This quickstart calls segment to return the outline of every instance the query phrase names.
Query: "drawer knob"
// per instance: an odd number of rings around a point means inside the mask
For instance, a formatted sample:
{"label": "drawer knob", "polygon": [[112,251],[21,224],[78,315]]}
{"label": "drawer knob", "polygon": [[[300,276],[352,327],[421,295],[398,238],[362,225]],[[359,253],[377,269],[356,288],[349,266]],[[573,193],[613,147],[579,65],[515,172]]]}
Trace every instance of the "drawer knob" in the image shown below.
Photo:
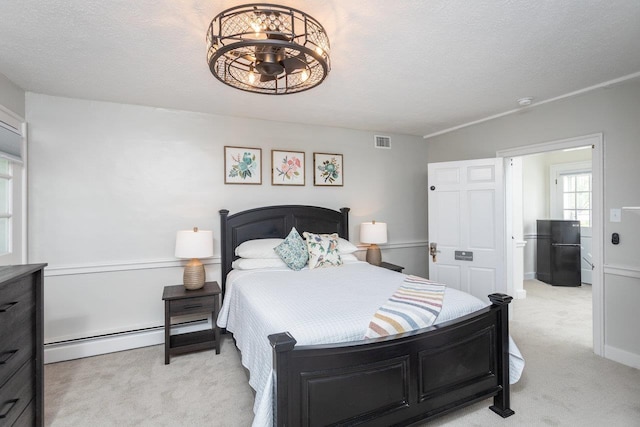
{"label": "drawer knob", "polygon": [[0,410],[0,419],[6,418],[11,410],[16,404],[19,400],[20,399],[13,399],[5,402]]}
{"label": "drawer knob", "polygon": [[18,304],[17,300],[16,302],[12,302],[4,304],[5,305],[0,306],[0,313],[2,313],[6,312],[13,307]]}
{"label": "drawer knob", "polygon": [[199,308],[203,307],[202,306],[201,304],[195,304],[191,305],[188,305],[184,307],[185,310]]}
{"label": "drawer knob", "polygon": [[5,353],[0,354],[0,365],[7,363],[18,351],[17,348],[16,350],[12,350],[4,352]]}

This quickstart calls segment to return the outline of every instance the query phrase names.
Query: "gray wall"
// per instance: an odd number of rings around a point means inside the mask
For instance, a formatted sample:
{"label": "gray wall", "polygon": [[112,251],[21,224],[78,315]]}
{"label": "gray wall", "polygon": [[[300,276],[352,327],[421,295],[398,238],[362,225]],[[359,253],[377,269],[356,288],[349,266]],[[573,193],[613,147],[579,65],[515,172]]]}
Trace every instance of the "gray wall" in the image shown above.
{"label": "gray wall", "polygon": [[[640,169],[637,164],[640,157],[640,80],[636,79],[555,102],[525,109],[518,113],[464,128],[427,140],[427,158],[432,162],[494,157],[499,150],[603,132],[604,138],[604,243],[605,276],[604,280],[605,354],[616,354],[618,359],[632,360],[635,366],[640,366],[640,335],[636,330],[636,325],[640,324],[640,312],[637,308],[640,296],[640,213],[625,211],[621,223],[609,223],[609,209],[625,206],[640,206]],[[622,244],[615,246],[610,243],[612,232],[620,233]]]}
{"label": "gray wall", "polygon": [[[426,275],[426,143],[419,137],[392,134],[392,150],[374,149],[374,133],[343,129],[218,116],[145,107],[65,98],[27,93],[27,118],[30,128],[29,258],[31,262],[48,262],[45,295],[45,341],[50,342],[163,325],[162,287],[181,283],[182,267],[173,257],[176,231],[196,226],[214,231],[215,257],[207,263],[207,274],[210,279],[219,279],[219,210],[225,208],[234,213],[248,208],[279,204],[310,204],[332,208],[351,207],[350,232],[352,242],[359,243],[359,223],[373,219],[388,222],[389,243],[382,246],[384,260],[405,266],[407,273]],[[224,185],[223,150],[224,145],[262,147],[262,185]],[[306,185],[302,187],[271,186],[271,149],[288,149],[306,152]],[[313,152],[342,153],[344,157],[344,187],[314,187],[312,174]]]}
{"label": "gray wall", "polygon": [[21,117],[25,118],[25,92],[19,87],[9,80],[7,77],[0,73],[0,105],[6,108]]}

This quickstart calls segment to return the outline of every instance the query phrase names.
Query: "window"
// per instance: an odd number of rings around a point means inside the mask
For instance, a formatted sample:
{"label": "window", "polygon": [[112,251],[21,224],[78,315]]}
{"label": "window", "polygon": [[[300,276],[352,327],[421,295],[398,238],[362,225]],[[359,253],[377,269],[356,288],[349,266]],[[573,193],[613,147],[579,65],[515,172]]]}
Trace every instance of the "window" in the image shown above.
{"label": "window", "polygon": [[26,126],[20,119],[7,112],[0,105],[0,265],[12,265],[26,263],[26,218],[25,189],[23,184],[26,180],[26,172],[22,154],[26,142],[23,136]]}
{"label": "window", "polygon": [[580,221],[582,232],[589,234],[589,230],[592,226],[592,180],[591,161],[583,162],[556,164],[550,166],[550,211],[551,219],[555,219],[576,220]]}
{"label": "window", "polygon": [[562,207],[563,219],[570,220],[579,220],[582,227],[591,227],[591,207],[592,203],[591,191],[592,185],[591,172],[582,172],[580,173],[565,173],[561,174],[562,185],[561,189],[563,202]]}
{"label": "window", "polygon": [[0,256],[11,252],[12,230],[12,165],[10,161],[4,158],[0,158]]}

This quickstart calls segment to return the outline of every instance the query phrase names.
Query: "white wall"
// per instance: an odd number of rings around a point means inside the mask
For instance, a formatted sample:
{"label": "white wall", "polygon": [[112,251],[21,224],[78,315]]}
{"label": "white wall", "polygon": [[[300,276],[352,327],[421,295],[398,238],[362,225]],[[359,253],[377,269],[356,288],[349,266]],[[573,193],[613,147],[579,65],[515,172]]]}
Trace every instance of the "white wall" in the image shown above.
{"label": "white wall", "polygon": [[[625,206],[640,206],[640,192],[638,188],[640,173],[638,162],[640,155],[640,78],[551,103],[524,109],[518,113],[464,128],[427,140],[429,162],[494,157],[499,150],[598,133],[604,134],[604,263],[604,290],[605,355],[633,366],[640,367],[640,336],[634,327],[640,323],[640,310],[636,310],[640,291],[640,214],[628,211],[623,212],[622,223],[609,223],[609,209]],[[614,232],[619,232],[621,241],[620,245],[612,245],[610,236]]]}
{"label": "white wall", "polygon": [[9,80],[7,77],[0,73],[0,105],[10,111],[21,117],[25,118],[25,92],[19,87]]}
{"label": "white wall", "polygon": [[548,173],[545,174],[544,155],[523,156],[523,235],[524,239],[527,243],[524,249],[524,270],[525,278],[535,278],[536,265],[535,260],[537,248],[536,241],[536,219],[547,218],[549,214],[548,181]]}
{"label": "white wall", "polygon": [[591,150],[578,150],[576,151],[557,151],[531,155],[523,157],[523,234],[527,243],[524,250],[524,268],[525,278],[530,279],[535,278],[536,264],[536,219],[550,219],[550,166],[558,164],[585,161],[591,161]]}
{"label": "white wall", "polygon": [[[389,244],[383,247],[383,259],[406,267],[405,272],[426,276],[426,145],[423,138],[392,134],[392,150],[374,149],[373,132],[264,121],[57,97],[27,93],[27,118],[30,128],[30,262],[48,262],[45,284],[45,341],[49,343],[163,325],[162,287],[181,283],[181,263],[173,257],[176,230],[197,227],[214,230],[215,257],[207,263],[208,278],[219,279],[219,209],[229,209],[232,213],[259,206],[283,204],[309,204],[333,208],[350,207],[350,240],[359,243],[358,226],[362,221],[374,219],[388,222]],[[224,185],[223,150],[224,145],[262,147],[262,185]],[[288,149],[306,152],[306,187],[273,187],[270,178],[270,149]],[[313,151],[344,154],[344,187],[313,187]]]}

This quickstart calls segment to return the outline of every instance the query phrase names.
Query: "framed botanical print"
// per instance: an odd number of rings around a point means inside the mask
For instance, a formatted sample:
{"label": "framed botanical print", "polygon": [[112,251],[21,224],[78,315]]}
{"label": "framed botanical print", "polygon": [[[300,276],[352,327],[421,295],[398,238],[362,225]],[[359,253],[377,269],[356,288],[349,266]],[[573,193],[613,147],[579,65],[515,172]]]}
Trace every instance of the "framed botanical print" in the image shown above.
{"label": "framed botanical print", "polygon": [[314,186],[343,186],[344,171],[343,158],[343,154],[314,153]]}
{"label": "framed botanical print", "polygon": [[305,186],[305,152],[292,151],[272,150],[271,169],[272,167],[272,185]]}
{"label": "framed botanical print", "polygon": [[224,156],[225,184],[262,184],[262,167],[261,169],[262,160],[261,156],[262,150],[258,148],[224,146]]}

